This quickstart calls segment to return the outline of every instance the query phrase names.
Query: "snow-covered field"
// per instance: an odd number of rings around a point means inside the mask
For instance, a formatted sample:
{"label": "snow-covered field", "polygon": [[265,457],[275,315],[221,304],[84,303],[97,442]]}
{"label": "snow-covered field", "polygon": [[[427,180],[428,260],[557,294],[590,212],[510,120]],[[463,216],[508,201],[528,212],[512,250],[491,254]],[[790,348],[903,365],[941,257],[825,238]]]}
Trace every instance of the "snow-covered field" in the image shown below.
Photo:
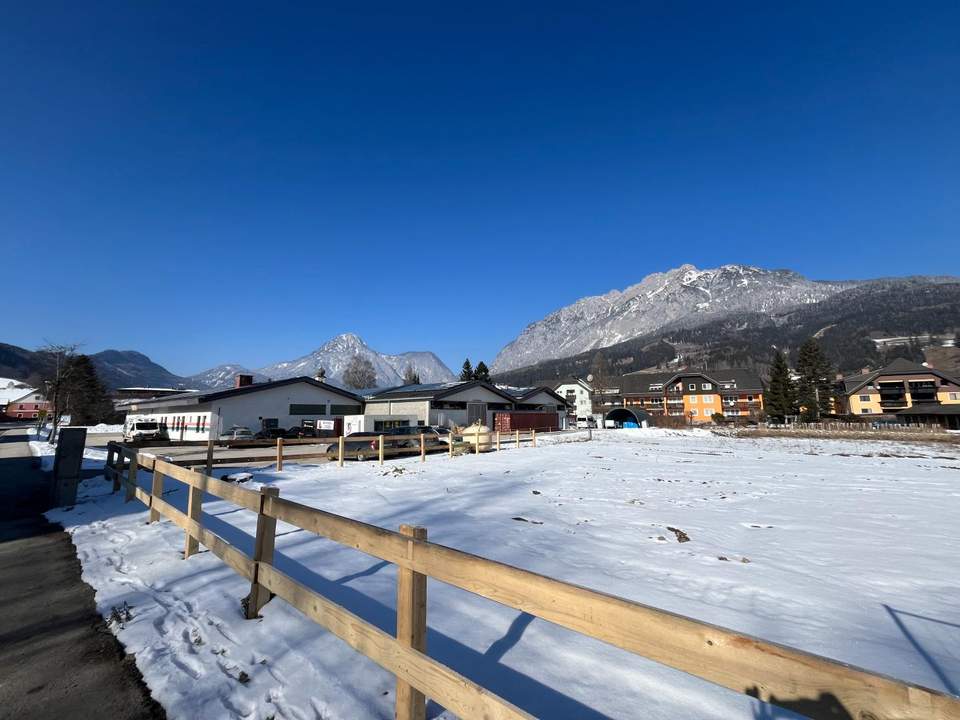
{"label": "snow-covered field", "polygon": [[[287,464],[281,473],[255,469],[252,483],[273,482],[284,497],[393,529],[403,522],[425,525],[436,542],[954,693],[960,685],[960,537],[960,447],[822,440],[725,438],[702,431],[596,431],[593,442],[568,442],[453,459],[443,455],[378,464]],[[101,478],[84,481],[76,508],[48,513],[70,530],[102,614],[117,610],[114,628],[171,718],[392,718],[394,678],[276,598],[267,604],[259,621],[242,620],[239,600],[250,587],[209,552],[182,561],[183,533],[168,521],[146,526],[146,511],[138,501],[125,505]],[[752,700],[432,580],[428,592],[429,653],[540,718],[790,718],[788,711],[770,711]],[[285,571],[389,632],[394,630],[395,571],[376,559],[280,523],[277,564]],[[204,504],[205,524],[250,551],[255,514],[212,499]],[[168,480],[165,499],[184,509],[185,487]],[[683,543],[669,526],[690,536]]]}

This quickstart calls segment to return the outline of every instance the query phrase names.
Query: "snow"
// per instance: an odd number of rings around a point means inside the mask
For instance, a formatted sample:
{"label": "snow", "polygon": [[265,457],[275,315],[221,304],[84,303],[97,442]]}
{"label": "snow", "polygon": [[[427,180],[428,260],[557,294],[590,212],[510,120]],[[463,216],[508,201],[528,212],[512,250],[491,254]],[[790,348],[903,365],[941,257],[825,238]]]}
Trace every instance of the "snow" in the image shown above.
{"label": "snow", "polygon": [[0,377],[0,411],[2,411],[4,406],[21,398],[31,393],[35,392],[35,389],[18,380],[9,378]]}
{"label": "snow", "polygon": [[[283,473],[255,468],[246,487],[275,483],[281,496],[392,529],[404,522],[425,525],[436,542],[946,691],[960,687],[960,607],[956,604],[960,542],[954,530],[960,506],[960,448],[883,442],[721,437],[703,431],[595,430],[593,443],[542,439],[540,447],[453,458],[442,455],[378,464],[286,464]],[[77,507],[47,513],[70,531],[101,614],[130,605],[130,619],[112,625],[170,717],[334,718],[393,717],[394,678],[276,598],[267,604],[258,621],[243,621],[238,603],[250,586],[208,551],[182,561],[183,533],[169,521],[146,526],[146,509],[136,501],[126,505],[101,478],[83,481]],[[429,653],[539,717],[635,717],[640,706],[646,718],[767,718],[753,700],[432,580],[428,592]],[[281,569],[389,632],[394,632],[395,571],[386,563],[280,523],[276,562]],[[256,515],[209,497],[204,504],[204,523],[249,551]],[[167,481],[164,499],[183,509],[186,503],[184,486]],[[681,544],[667,527],[681,529],[691,539]],[[431,717],[449,717],[432,706]]]}

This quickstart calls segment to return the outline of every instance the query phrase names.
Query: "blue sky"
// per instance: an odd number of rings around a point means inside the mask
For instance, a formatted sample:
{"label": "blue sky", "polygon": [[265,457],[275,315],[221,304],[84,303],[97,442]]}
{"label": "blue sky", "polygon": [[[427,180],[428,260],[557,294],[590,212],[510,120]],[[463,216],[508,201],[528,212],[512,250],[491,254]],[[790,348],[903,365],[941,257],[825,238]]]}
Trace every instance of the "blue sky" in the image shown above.
{"label": "blue sky", "polygon": [[625,287],[654,272],[689,262],[705,268],[729,262],[792,268],[817,279],[960,272],[960,42],[960,3],[613,3],[475,4],[99,3],[7,3],[0,37],[0,265],[29,291],[5,295],[0,340],[33,348],[45,340],[80,341],[90,353],[109,347],[141,350],[174,372],[188,374],[227,360],[254,367],[306,353],[337,333],[351,330],[385,353],[430,348],[454,368],[467,356],[488,361],[528,323],[584,295]]}

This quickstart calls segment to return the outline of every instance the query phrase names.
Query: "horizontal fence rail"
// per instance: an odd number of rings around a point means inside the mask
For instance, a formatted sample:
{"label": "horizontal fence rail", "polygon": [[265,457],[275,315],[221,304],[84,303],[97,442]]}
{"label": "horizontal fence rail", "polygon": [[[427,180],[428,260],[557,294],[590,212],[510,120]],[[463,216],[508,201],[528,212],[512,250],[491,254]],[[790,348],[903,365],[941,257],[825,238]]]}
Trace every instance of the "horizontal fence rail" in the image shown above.
{"label": "horizontal fence rail", "polygon": [[[860,720],[960,720],[960,700],[946,694],[622,598],[566,582],[428,541],[425,529],[405,526],[396,532],[279,497],[278,489],[266,485],[256,492],[112,443],[105,472],[117,491],[125,487],[127,500],[137,498],[149,508],[151,523],[165,516],[185,531],[185,558],[196,552],[196,542],[204,546],[252,584],[245,602],[246,617],[254,618],[273,593],[396,676],[398,689],[396,715],[399,720],[423,719],[427,697],[464,718],[529,718],[530,714],[426,655],[426,578],[432,578],[741,693],[796,711],[798,704],[809,717],[823,720],[848,717]],[[284,522],[398,566],[397,638],[392,636],[278,570],[273,564],[276,522]],[[202,525],[200,507],[204,492],[258,514],[253,556],[246,554]],[[164,476],[190,487],[189,511],[183,512],[162,499]],[[154,473],[150,493],[137,483],[139,469]]]}

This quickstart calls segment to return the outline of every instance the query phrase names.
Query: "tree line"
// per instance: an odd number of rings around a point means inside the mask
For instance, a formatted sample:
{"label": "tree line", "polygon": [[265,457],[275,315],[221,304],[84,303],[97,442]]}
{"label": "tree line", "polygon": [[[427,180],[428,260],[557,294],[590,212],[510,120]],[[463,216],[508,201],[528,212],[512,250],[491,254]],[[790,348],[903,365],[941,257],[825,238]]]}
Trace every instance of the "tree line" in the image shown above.
{"label": "tree line", "polygon": [[801,345],[798,351],[795,376],[790,370],[785,354],[779,350],[775,350],[772,358],[769,382],[764,397],[764,407],[768,418],[782,422],[789,416],[799,416],[803,422],[817,422],[820,417],[833,411],[832,400],[834,389],[834,369],[816,339],[810,338]]}

